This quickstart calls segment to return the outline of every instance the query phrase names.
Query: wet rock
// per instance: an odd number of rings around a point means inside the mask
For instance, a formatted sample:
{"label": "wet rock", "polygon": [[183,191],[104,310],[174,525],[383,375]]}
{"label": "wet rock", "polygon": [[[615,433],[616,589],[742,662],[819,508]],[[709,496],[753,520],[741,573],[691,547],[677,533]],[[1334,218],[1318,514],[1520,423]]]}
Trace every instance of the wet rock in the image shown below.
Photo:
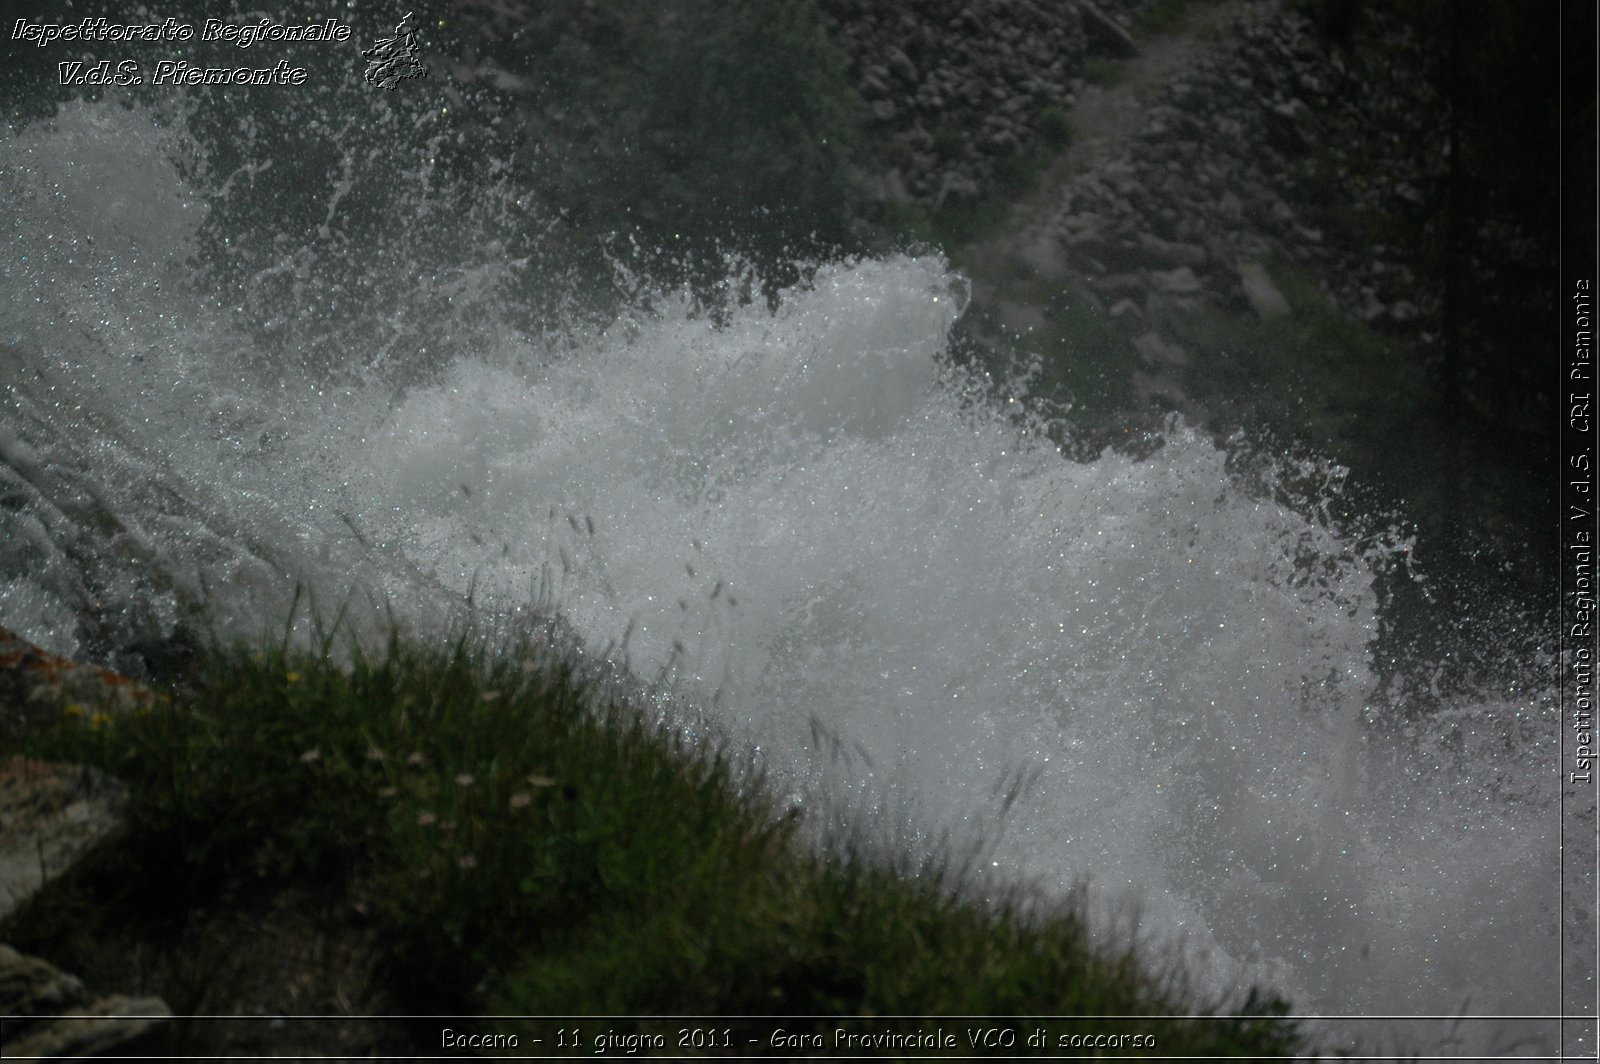
{"label": "wet rock", "polygon": [[885,53],[889,68],[905,83],[909,85],[915,85],[919,82],[917,68],[904,51],[897,47],[890,47]]}
{"label": "wet rock", "polygon": [[1286,316],[1291,313],[1291,306],[1272,281],[1265,268],[1258,262],[1242,261],[1236,266],[1243,292],[1253,311],[1263,320]]}
{"label": "wet rock", "polygon": [[884,191],[887,201],[895,203],[909,203],[912,198],[903,176],[898,168],[893,168],[884,177]]}
{"label": "wet rock", "polygon": [[1138,245],[1149,257],[1151,262],[1158,265],[1199,267],[1203,265],[1209,257],[1204,247],[1197,245],[1164,240],[1151,234],[1145,233],[1138,238]]}
{"label": "wet rock", "polygon": [[1055,235],[1048,230],[1037,234],[1021,246],[1017,253],[1017,258],[1037,275],[1050,280],[1063,280],[1067,273],[1067,260]]}
{"label": "wet rock", "polygon": [[1013,154],[1017,151],[1020,145],[1017,137],[1010,129],[1002,129],[990,135],[983,143],[984,150],[990,154],[1001,156]]}
{"label": "wet rock", "polygon": [[1166,295],[1181,296],[1190,296],[1199,294],[1204,289],[1199,279],[1192,269],[1186,266],[1164,271],[1150,271],[1146,274],[1150,287],[1155,291]]}
{"label": "wet rock", "polygon": [[1088,282],[1092,290],[1111,300],[1119,300],[1125,298],[1143,298],[1148,288],[1146,280],[1134,273],[1115,273],[1104,276],[1092,278]]}
{"label": "wet rock", "polygon": [[934,202],[934,209],[938,210],[948,203],[972,203],[978,200],[980,193],[979,187],[976,181],[956,170],[950,170],[944,175]]}
{"label": "wet rock", "polygon": [[1418,320],[1421,316],[1421,312],[1415,303],[1405,299],[1400,299],[1387,309],[1391,320],[1400,324],[1407,324]]}
{"label": "wet rock", "polygon": [[1000,300],[996,308],[997,319],[1002,328],[1012,333],[1023,334],[1044,329],[1047,324],[1046,314],[1037,307],[1006,300]]}
{"label": "wet rock", "polygon": [[62,704],[78,704],[84,713],[96,711],[121,712],[150,705],[155,697],[148,688],[111,670],[79,663],[51,654],[0,626],[0,713],[6,714],[15,722],[24,724],[44,713],[58,713]]}
{"label": "wet rock", "polygon": [[1102,265],[1104,269],[1116,272],[1130,271],[1148,265],[1145,255],[1135,246],[1125,241],[1109,237],[1098,231],[1092,231],[1068,238],[1065,242],[1074,258],[1092,259]]}
{"label": "wet rock", "polygon": [[158,998],[131,998],[120,995],[102,996],[91,993],[78,978],[62,972],[40,958],[25,956],[9,946],[0,944],[0,1017],[5,1017],[5,1051],[7,1057],[58,1058],[164,1054],[172,1015],[167,1005]]}
{"label": "wet rock", "polygon": [[1355,314],[1362,321],[1366,323],[1373,323],[1385,316],[1388,312],[1388,307],[1380,300],[1375,292],[1371,290],[1366,290],[1359,293],[1359,301],[1356,305]]}
{"label": "wet rock", "polygon": [[1302,121],[1305,105],[1297,99],[1289,103],[1270,106],[1263,113],[1268,143],[1279,150],[1292,154],[1299,154],[1305,151],[1310,143],[1308,133]]}
{"label": "wet rock", "polygon": [[1135,349],[1144,361],[1152,367],[1183,367],[1189,364],[1190,358],[1187,352],[1181,347],[1155,332],[1147,332],[1134,338],[1132,342]]}
{"label": "wet rock", "polygon": [[[82,854],[119,829],[127,792],[119,782],[90,768],[17,756],[0,763],[0,919],[8,914],[45,883],[64,872]],[[112,671],[59,658],[0,627],[0,713],[22,729],[44,725],[54,726],[63,714],[87,728],[98,727],[109,715],[146,709],[156,698],[148,688]]]}
{"label": "wet rock", "polygon": [[1170,409],[1179,409],[1185,404],[1185,396],[1181,387],[1170,375],[1163,373],[1149,373],[1139,370],[1133,373],[1131,378],[1135,393],[1142,402],[1155,404]]}

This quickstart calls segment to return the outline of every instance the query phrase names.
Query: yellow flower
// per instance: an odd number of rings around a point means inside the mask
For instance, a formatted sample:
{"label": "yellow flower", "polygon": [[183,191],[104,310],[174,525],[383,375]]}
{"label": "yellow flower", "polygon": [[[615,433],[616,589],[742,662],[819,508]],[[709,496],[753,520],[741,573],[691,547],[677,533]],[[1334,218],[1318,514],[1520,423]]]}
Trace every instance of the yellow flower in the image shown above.
{"label": "yellow flower", "polygon": [[89,727],[97,730],[109,726],[111,719],[110,715],[104,712],[96,712],[89,718]]}
{"label": "yellow flower", "polygon": [[286,682],[293,683],[299,682],[301,678],[301,674],[296,671],[288,671],[285,675]]}
{"label": "yellow flower", "polygon": [[64,708],[65,715],[75,718],[84,716],[84,709],[79,703],[68,703]]}

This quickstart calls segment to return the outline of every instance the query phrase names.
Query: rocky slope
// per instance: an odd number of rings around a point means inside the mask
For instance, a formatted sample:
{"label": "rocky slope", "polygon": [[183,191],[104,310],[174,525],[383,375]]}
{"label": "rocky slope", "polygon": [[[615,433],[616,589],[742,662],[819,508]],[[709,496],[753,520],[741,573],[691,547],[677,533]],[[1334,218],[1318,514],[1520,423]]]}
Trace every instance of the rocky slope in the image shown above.
{"label": "rocky slope", "polygon": [[970,4],[962,0],[944,0],[915,10],[863,0],[818,0],[821,21],[833,42],[847,56],[855,86],[869,107],[880,154],[890,165],[875,181],[871,198],[883,204],[915,204],[936,211],[948,204],[975,203],[993,187],[1003,160],[1042,140],[1074,100],[1070,84],[1081,75],[1088,48],[1083,5],[1034,3],[1030,1]]}
{"label": "rocky slope", "polygon": [[[1372,47],[1336,40],[1306,16],[1310,5],[1254,0],[1155,5],[953,2],[921,20],[893,6],[818,0],[885,141],[873,196],[935,217],[1004,195],[1019,164],[1040,168],[1032,186],[975,239],[947,249],[976,282],[968,327],[998,365],[1018,350],[1043,362],[1042,381],[1075,406],[1078,424],[1149,423],[1150,413],[1173,409],[1222,433],[1262,427],[1352,468],[1364,483],[1381,485],[1385,505],[1405,504],[1426,538],[1464,558],[1485,544],[1539,587],[1546,562],[1528,553],[1529,528],[1512,515],[1542,512],[1535,478],[1543,409],[1539,383],[1503,351],[1448,351],[1444,289],[1429,256],[1446,213],[1446,109],[1429,75],[1437,58],[1380,4],[1360,9]],[[1538,242],[1513,227],[1477,241],[1496,252],[1475,262],[1477,290],[1496,290],[1495,275],[1535,269]],[[1057,112],[1070,127],[1069,144],[1050,146]]]}

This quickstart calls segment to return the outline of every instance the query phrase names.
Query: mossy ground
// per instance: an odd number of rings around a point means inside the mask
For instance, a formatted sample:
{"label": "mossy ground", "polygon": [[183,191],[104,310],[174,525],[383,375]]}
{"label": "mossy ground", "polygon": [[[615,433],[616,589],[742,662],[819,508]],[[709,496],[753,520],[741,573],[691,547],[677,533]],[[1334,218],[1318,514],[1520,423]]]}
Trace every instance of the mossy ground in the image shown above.
{"label": "mossy ground", "polygon": [[[978,902],[949,864],[916,864],[841,842],[821,849],[800,840],[800,817],[780,808],[746,760],[651,722],[619,685],[582,679],[572,659],[528,641],[491,647],[470,637],[428,648],[393,637],[385,648],[334,664],[331,640],[314,650],[211,648],[154,708],[132,716],[67,715],[9,738],[32,755],[92,763],[125,779],[132,793],[127,830],[0,925],[0,937],[74,972],[102,990],[162,995],[178,1014],[460,1017],[459,1021],[349,1020],[303,1029],[179,1020],[173,1049],[182,1052],[403,1051],[436,1044],[444,1025],[554,1040],[559,1021],[471,1020],[471,1016],[684,1015],[746,1017],[713,1025],[751,1052],[769,1052],[773,1015],[793,1034],[926,1029],[903,1016],[1173,1016],[1163,1021],[1044,1020],[1050,1037],[1097,1032],[1154,1033],[1160,1055],[1284,1056],[1302,1047],[1283,1002],[1252,995],[1243,1018],[1216,1015],[1184,991],[1181,974],[1123,950],[1092,949],[1076,902],[1046,902],[1023,891]],[[603,1025],[615,1033],[664,1033],[673,1053],[678,1022],[618,1019]]]}

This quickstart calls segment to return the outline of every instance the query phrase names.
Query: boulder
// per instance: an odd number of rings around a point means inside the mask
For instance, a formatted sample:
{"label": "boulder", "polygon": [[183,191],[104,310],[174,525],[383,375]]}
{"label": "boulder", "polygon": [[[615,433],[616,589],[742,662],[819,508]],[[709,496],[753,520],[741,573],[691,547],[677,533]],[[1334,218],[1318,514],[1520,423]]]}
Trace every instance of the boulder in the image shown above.
{"label": "boulder", "polygon": [[1237,265],[1241,286],[1248,303],[1260,319],[1267,319],[1288,316],[1292,309],[1286,299],[1272,281],[1265,268],[1259,262],[1241,261]]}
{"label": "boulder", "polygon": [[22,1058],[71,1058],[101,1056],[160,1055],[166,1050],[172,1012],[161,999],[95,995],[88,991],[80,979],[60,971],[42,959],[26,956],[0,943],[0,1018],[4,1018],[6,1056]]}
{"label": "boulder", "polygon": [[996,310],[998,323],[1006,331],[1013,334],[1025,334],[1044,329],[1049,324],[1045,313],[1038,307],[1003,299],[998,302]]}
{"label": "boulder", "polygon": [[914,64],[902,49],[891,46],[885,53],[889,68],[906,84],[914,87],[919,81],[918,72]]}
{"label": "boulder", "polygon": [[1046,230],[1034,234],[1017,252],[1017,259],[1035,274],[1046,279],[1059,281],[1065,278],[1068,272],[1067,261],[1061,250],[1060,243],[1053,232]]}
{"label": "boulder", "polygon": [[958,204],[969,204],[977,202],[981,194],[980,186],[969,176],[957,170],[952,169],[943,175],[934,204],[934,211],[942,209],[947,203]]}
{"label": "boulder", "polygon": [[905,178],[899,168],[892,168],[883,177],[881,183],[881,197],[885,202],[903,204],[912,202],[913,198],[906,184]]}
{"label": "boulder", "polygon": [[1204,247],[1193,244],[1168,241],[1148,233],[1139,235],[1138,245],[1149,257],[1153,264],[1177,267],[1182,266],[1196,267],[1201,266],[1207,261],[1208,254]]}
{"label": "boulder", "polygon": [[126,788],[114,779],[88,767],[35,760],[17,755],[0,764],[0,919],[4,918],[47,882],[61,874],[83,854],[122,826],[122,813],[126,800]]}
{"label": "boulder", "polygon": [[1203,287],[1198,277],[1190,267],[1184,266],[1175,269],[1162,271],[1149,271],[1147,275],[1151,288],[1157,292],[1167,295],[1180,296],[1199,295]]}
{"label": "boulder", "polygon": [[1147,287],[1145,280],[1135,273],[1113,273],[1102,276],[1090,278],[1087,282],[1093,291],[1111,300],[1118,300],[1124,298],[1140,298],[1145,294]]}
{"label": "boulder", "polygon": [[1156,332],[1146,332],[1134,338],[1132,344],[1146,364],[1158,369],[1170,367],[1182,367],[1188,365],[1190,360],[1187,351]]}
{"label": "boulder", "polygon": [[[119,782],[91,768],[32,759],[18,755],[0,763],[0,919],[47,882],[63,872],[84,853],[119,828],[127,791]],[[109,715],[150,707],[157,697],[148,688],[112,671],[60,658],[0,627],[0,713],[22,729],[55,722],[48,718],[64,715],[77,719],[82,727],[98,727]]]}
{"label": "boulder", "polygon": [[77,663],[49,653],[0,626],[0,712],[23,724],[46,713],[57,713],[62,704],[78,704],[86,711],[118,712],[150,705],[155,697],[148,688],[111,670]]}

